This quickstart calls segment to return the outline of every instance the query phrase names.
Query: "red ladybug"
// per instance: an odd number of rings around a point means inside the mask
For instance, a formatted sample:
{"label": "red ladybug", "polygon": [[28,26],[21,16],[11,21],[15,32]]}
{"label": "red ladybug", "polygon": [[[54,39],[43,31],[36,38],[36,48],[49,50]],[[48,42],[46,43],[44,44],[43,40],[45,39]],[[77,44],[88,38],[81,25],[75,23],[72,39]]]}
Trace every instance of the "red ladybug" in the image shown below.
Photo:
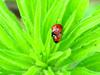
{"label": "red ladybug", "polygon": [[61,40],[62,32],[62,25],[60,24],[56,24],[52,26],[52,36],[55,43],[57,43]]}

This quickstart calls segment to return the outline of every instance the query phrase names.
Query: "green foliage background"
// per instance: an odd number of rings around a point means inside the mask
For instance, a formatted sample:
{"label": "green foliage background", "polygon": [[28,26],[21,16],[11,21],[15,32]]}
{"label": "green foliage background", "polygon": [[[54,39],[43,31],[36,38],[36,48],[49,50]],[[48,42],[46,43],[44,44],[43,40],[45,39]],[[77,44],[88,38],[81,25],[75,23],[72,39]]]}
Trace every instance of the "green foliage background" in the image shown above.
{"label": "green foliage background", "polygon": [[[100,7],[99,5],[95,7],[92,11],[87,13],[86,10],[89,10],[89,0],[16,0],[21,16],[21,22],[17,19],[13,13],[9,11],[5,4],[4,0],[0,0],[0,75],[100,75]],[[61,41],[57,44],[54,43],[51,36],[51,26],[55,24],[62,24],[63,26],[63,33]]]}

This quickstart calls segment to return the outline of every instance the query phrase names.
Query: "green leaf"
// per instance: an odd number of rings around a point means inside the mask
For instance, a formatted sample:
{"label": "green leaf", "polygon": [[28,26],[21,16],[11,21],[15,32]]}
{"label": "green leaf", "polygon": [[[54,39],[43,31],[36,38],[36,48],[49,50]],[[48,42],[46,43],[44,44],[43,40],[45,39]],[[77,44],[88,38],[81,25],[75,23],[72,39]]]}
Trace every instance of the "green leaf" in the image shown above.
{"label": "green leaf", "polygon": [[47,61],[52,51],[50,50],[52,49],[51,46],[52,40],[51,42],[52,39],[51,34],[51,30],[49,30],[46,41],[45,45],[45,49],[42,51],[43,55],[43,56],[44,61]]}
{"label": "green leaf", "polygon": [[[96,40],[100,40],[100,26],[99,28],[100,25],[99,25],[95,27],[94,27],[91,29],[82,34],[80,37],[75,40],[71,48],[74,50],[78,50],[76,49],[83,47],[81,46],[85,46]],[[94,35],[93,36],[93,34],[94,34]]]}
{"label": "green leaf", "polygon": [[55,74],[51,68],[52,67],[48,67],[48,70],[44,70],[44,75],[55,75]]}
{"label": "green leaf", "polygon": [[[24,70],[30,67],[34,62],[32,59],[33,58],[31,58],[26,55],[13,51],[5,49],[1,49],[0,52],[0,66],[6,70],[11,71],[17,71],[15,72],[19,71]],[[20,57],[20,58],[19,59],[19,57]],[[15,69],[15,67],[16,67],[16,68]]]}
{"label": "green leaf", "polygon": [[70,0],[70,1],[67,8],[66,9],[65,13],[63,17],[63,21],[62,24],[65,24],[70,15],[74,12],[73,11],[77,10],[77,12],[76,17],[74,22],[77,23],[83,16],[85,12],[85,11],[89,4],[89,0],[83,0],[85,1],[81,0],[77,0],[73,1],[75,0]]}
{"label": "green leaf", "polygon": [[[32,41],[35,45],[37,51],[38,50],[40,53],[41,49],[43,49],[43,44],[41,38],[40,29],[41,31],[41,1],[37,1],[39,0],[35,1],[29,0],[31,1],[25,0],[23,1],[17,0],[17,3],[19,7],[22,17],[22,19],[26,28],[26,30],[32,37],[32,39],[36,39]],[[37,44],[38,42],[38,45],[35,44]],[[37,5],[34,5],[35,4]]]}
{"label": "green leaf", "polygon": [[71,75],[71,72],[69,71],[59,71],[55,74],[60,75]]}
{"label": "green leaf", "polygon": [[[48,12],[48,0],[42,0],[41,3],[41,23],[42,23],[45,17],[47,12]],[[51,1],[53,0],[49,0]],[[51,4],[51,6],[52,6],[52,5]]]}
{"label": "green leaf", "polygon": [[29,68],[23,75],[36,75],[39,71],[40,70],[37,66],[33,66]]}
{"label": "green leaf", "polygon": [[92,71],[84,67],[77,67],[76,69],[72,71],[71,75],[100,75],[100,72],[98,72]]}
{"label": "green leaf", "polygon": [[55,65],[56,66],[58,67],[63,65],[63,62],[67,61],[68,58],[71,54],[71,49],[66,50],[64,51],[62,56],[60,56]]}
{"label": "green leaf", "polygon": [[47,67],[47,65],[43,60],[42,62],[42,58],[41,54],[37,53],[34,51],[35,52],[31,52],[29,56],[34,60],[36,66],[43,67],[43,68]]}
{"label": "green leaf", "polygon": [[41,1],[37,0],[36,2],[36,6],[34,20],[34,28],[33,39],[36,39],[34,40],[35,44],[39,44],[37,45],[36,46],[36,50],[37,48],[38,52],[42,52],[40,50],[44,48],[41,37],[41,32],[40,34],[41,30],[40,32],[41,28]]}
{"label": "green leaf", "polygon": [[[13,38],[16,43],[17,43],[18,47],[21,47],[19,48],[25,51],[21,51],[27,53],[28,53],[26,49],[30,48],[29,43],[28,45],[26,40],[28,39],[24,38],[25,37],[28,35],[25,36],[23,31],[22,30],[21,26],[20,25],[20,24],[16,18],[7,8],[2,0],[0,2],[0,15],[1,19],[0,17],[0,23],[3,28],[4,28],[7,33],[7,35],[8,33],[10,37],[11,35],[12,40]],[[7,13],[9,14],[6,14]],[[3,20],[3,21],[2,22],[2,20]],[[15,28],[16,28],[16,29],[15,30]],[[22,36],[23,36],[23,37],[22,38]],[[20,43],[20,41],[21,41],[21,42]],[[24,47],[23,48],[23,46],[24,46]]]}
{"label": "green leaf", "polygon": [[[68,49],[64,51],[58,51],[52,54],[50,58],[48,60],[48,64],[52,65],[53,66],[57,67],[57,70],[59,68],[60,70],[62,65],[63,67],[64,63],[62,62],[66,62],[68,58],[71,54],[71,49]],[[55,63],[56,63],[56,64],[55,65]]]}
{"label": "green leaf", "polygon": [[4,69],[0,67],[0,74],[3,75],[12,74],[21,75],[23,71],[18,71],[14,72],[5,70]]}
{"label": "green leaf", "polygon": [[[69,48],[73,43],[75,39],[76,41],[76,37],[77,38],[82,34],[92,28],[96,26],[100,23],[100,15],[98,15],[90,17],[79,23],[79,25],[75,27],[76,28],[72,31],[70,33],[66,38],[66,39],[61,42],[60,48],[67,49],[65,48]],[[66,44],[66,46],[64,48],[63,45]],[[95,19],[95,20],[94,21],[94,19]]]}
{"label": "green leaf", "polygon": [[76,14],[76,10],[74,11],[73,12],[68,19],[65,24],[64,27],[63,37],[67,38],[64,36],[67,36],[69,31],[69,30],[73,24],[73,22],[75,19]]}
{"label": "green leaf", "polygon": [[7,48],[16,50],[16,45],[14,45],[14,43],[12,39],[11,40],[11,36],[10,38],[8,34],[7,36],[7,34],[1,26],[0,27],[0,36],[1,34],[0,39],[1,42],[0,43],[6,48],[7,46]]}
{"label": "green leaf", "polygon": [[89,69],[93,71],[100,72],[100,52],[99,54],[98,52],[93,55],[94,56],[89,57],[86,59],[81,63],[80,62],[80,66],[84,66]]}
{"label": "green leaf", "polygon": [[50,58],[49,57],[48,63],[51,62],[52,62],[56,61],[59,57],[63,55],[63,52],[59,51],[58,51],[54,53],[53,53]]}
{"label": "green leaf", "polygon": [[23,22],[25,26],[25,31],[29,34],[31,34],[32,33],[34,29],[33,28],[34,24],[33,26],[34,22],[34,16],[35,12],[34,14],[35,5],[35,1],[33,0],[27,1],[29,0],[16,0],[18,6],[21,16]]}
{"label": "green leaf", "polygon": [[73,69],[77,66],[80,64],[78,63],[80,63],[87,58],[94,55],[97,51],[98,52],[99,49],[100,51],[100,39],[98,42],[98,40],[94,42],[99,45],[94,45],[94,43],[92,43],[77,50],[73,51],[71,56],[70,57],[71,61],[72,60],[68,67],[69,69]]}
{"label": "green leaf", "polygon": [[41,15],[42,13],[41,18],[41,23],[42,23],[44,19],[46,16],[46,15],[51,7],[52,7],[54,1],[55,3],[55,0],[42,0],[41,3]]}

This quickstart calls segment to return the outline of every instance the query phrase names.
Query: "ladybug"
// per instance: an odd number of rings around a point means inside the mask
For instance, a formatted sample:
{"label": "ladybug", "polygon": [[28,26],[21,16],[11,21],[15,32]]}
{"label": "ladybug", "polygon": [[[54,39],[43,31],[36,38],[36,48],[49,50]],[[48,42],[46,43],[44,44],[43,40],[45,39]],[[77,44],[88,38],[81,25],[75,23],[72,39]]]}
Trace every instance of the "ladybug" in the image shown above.
{"label": "ladybug", "polygon": [[56,24],[52,26],[52,36],[55,43],[57,43],[61,40],[62,32],[62,25],[60,24]]}

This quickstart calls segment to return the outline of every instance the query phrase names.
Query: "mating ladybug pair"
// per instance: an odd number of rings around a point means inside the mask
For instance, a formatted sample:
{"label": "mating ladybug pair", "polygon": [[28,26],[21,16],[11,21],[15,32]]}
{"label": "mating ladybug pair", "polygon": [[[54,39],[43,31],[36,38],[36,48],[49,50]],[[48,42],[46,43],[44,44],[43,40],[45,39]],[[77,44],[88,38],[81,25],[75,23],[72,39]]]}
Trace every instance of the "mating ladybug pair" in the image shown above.
{"label": "mating ladybug pair", "polygon": [[61,40],[62,34],[62,25],[60,24],[56,24],[52,26],[52,36],[55,43],[57,43]]}

